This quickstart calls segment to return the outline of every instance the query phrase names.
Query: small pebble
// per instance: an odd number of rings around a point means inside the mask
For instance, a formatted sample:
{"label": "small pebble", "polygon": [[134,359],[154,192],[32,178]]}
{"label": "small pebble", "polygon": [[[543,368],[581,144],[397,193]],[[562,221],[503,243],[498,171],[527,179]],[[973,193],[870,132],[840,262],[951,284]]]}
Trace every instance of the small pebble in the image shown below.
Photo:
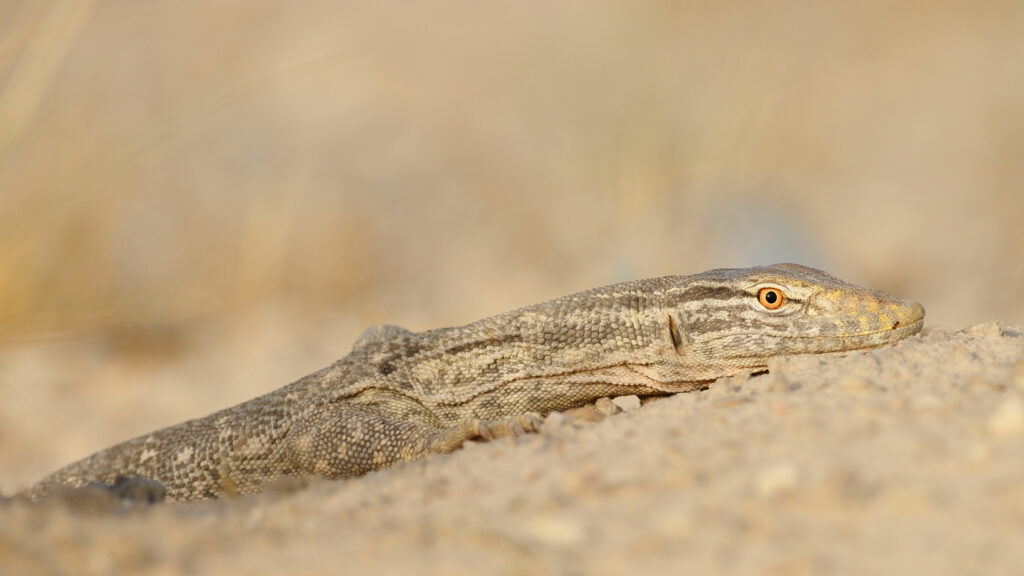
{"label": "small pebble", "polygon": [[546,416],[541,426],[540,431],[542,433],[549,433],[566,425],[570,419],[567,415],[559,412],[552,412]]}
{"label": "small pebble", "polygon": [[573,425],[576,425],[602,421],[607,415],[598,410],[595,406],[586,405],[581,407],[567,410],[564,413],[570,420]]}
{"label": "small pebble", "polygon": [[638,396],[634,395],[629,395],[627,396],[620,396],[611,400],[612,403],[623,411],[628,412],[634,411],[640,408],[641,402]]}
{"label": "small pebble", "polygon": [[613,415],[619,413],[621,409],[616,402],[607,397],[602,397],[597,400],[594,405],[594,408],[599,412],[606,415]]}

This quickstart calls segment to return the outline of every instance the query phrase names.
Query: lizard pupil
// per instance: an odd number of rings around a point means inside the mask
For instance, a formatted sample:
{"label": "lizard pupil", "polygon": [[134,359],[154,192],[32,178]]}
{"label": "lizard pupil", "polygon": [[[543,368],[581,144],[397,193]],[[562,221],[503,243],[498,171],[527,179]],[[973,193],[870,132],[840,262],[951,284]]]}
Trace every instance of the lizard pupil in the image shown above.
{"label": "lizard pupil", "polygon": [[769,304],[773,304],[777,301],[778,297],[776,293],[774,291],[770,291],[765,294],[765,299]]}

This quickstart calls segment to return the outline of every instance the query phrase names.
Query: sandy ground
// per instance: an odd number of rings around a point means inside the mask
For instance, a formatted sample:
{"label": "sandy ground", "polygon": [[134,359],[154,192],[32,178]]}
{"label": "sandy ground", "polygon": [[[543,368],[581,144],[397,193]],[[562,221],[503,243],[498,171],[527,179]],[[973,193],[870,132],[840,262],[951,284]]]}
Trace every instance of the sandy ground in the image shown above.
{"label": "sandy ground", "polygon": [[193,504],[127,508],[60,503],[37,507],[11,500],[0,506],[0,572],[7,574],[233,573],[237,574],[396,573],[580,574],[659,573],[827,574],[838,573],[965,574],[1020,574],[1024,556],[1024,330],[988,322],[955,332],[933,328],[890,349],[836,356],[805,356],[773,361],[768,374],[718,380],[708,390],[657,399],[606,417],[595,409],[547,419],[541,434],[489,443],[471,443],[461,451],[347,481],[282,486],[264,495]]}

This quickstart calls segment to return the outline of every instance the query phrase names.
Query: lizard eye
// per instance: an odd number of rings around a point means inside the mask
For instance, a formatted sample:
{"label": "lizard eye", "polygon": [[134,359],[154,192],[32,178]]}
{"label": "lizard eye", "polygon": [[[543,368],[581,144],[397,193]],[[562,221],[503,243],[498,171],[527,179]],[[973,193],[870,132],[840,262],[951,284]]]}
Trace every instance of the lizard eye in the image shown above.
{"label": "lizard eye", "polygon": [[777,309],[783,305],[785,301],[785,296],[782,291],[776,288],[766,287],[759,290],[758,295],[758,302],[768,310],[773,310]]}

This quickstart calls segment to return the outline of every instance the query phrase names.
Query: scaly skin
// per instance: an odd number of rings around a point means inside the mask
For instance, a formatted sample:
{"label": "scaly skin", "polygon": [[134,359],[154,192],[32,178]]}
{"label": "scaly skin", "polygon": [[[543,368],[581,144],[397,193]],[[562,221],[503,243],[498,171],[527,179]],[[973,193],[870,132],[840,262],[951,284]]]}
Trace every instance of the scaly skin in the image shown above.
{"label": "scaly skin", "polygon": [[[770,357],[867,349],[888,345],[920,331],[924,316],[923,306],[849,284],[821,271],[791,264],[744,269],[718,269],[691,276],[675,276],[629,282],[586,291],[494,316],[464,326],[414,333],[395,326],[370,327],[357,341],[351,353],[327,368],[253,400],[113,446],[55,472],[32,487],[29,496],[37,500],[60,485],[79,486],[95,481],[110,484],[120,475],[145,477],[164,485],[170,500],[193,500],[229,494],[257,492],[266,481],[285,476],[352,477],[405,460],[453,451],[468,439],[518,434],[536,429],[545,413],[576,407],[604,396],[665,394],[699,389],[718,377],[765,369]],[[759,299],[762,290],[776,290],[777,309]]]}

